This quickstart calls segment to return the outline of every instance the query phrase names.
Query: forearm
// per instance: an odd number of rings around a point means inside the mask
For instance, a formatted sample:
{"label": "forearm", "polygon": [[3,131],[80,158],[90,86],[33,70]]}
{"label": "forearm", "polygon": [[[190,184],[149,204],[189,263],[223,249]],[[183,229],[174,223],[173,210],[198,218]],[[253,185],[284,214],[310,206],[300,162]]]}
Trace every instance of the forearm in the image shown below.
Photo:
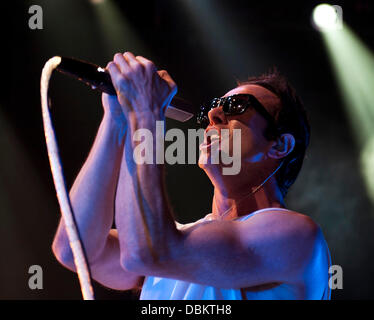
{"label": "forearm", "polygon": [[[164,181],[164,170],[163,165],[155,164],[136,164],[133,158],[134,149],[136,145],[132,138],[136,129],[142,126],[137,124],[129,127],[129,133],[126,139],[125,150],[121,165],[121,169],[119,179],[116,200],[116,216],[115,216],[121,249],[121,259],[123,264],[127,267],[134,262],[137,263],[156,263],[164,257],[168,255],[177,233],[173,216],[168,203]],[[153,144],[153,152],[155,153],[156,144]],[[144,125],[149,128],[153,123]]]}
{"label": "forearm", "polygon": [[[116,188],[123,149],[124,129],[117,125],[110,116],[105,114],[101,123],[95,141],[87,159],[77,177],[70,191],[70,198],[78,229],[86,251],[89,260],[93,261],[104,247],[105,243],[113,222],[114,210],[114,201]],[[53,249],[54,253],[63,261],[72,261],[72,256],[63,219],[61,218],[57,233],[54,240]]]}

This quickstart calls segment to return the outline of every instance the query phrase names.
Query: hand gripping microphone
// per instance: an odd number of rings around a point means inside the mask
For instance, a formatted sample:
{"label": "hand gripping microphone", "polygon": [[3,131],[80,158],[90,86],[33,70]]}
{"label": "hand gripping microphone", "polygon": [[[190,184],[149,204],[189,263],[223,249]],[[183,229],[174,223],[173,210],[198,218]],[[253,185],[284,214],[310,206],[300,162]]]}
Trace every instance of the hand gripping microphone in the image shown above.
{"label": "hand gripping microphone", "polygon": [[[112,83],[110,75],[104,68],[88,62],[72,58],[64,57],[59,57],[61,60],[55,70],[68,75],[85,83],[92,88],[111,95],[116,95],[116,92]],[[165,112],[165,116],[172,119],[182,122],[186,121],[193,117],[194,113],[194,108],[190,103],[179,97],[174,97]]]}

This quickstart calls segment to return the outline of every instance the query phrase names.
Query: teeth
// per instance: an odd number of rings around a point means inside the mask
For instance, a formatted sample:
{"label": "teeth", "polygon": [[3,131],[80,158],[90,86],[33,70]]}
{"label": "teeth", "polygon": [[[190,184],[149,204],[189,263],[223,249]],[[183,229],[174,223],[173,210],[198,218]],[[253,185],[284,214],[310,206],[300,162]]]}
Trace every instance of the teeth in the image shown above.
{"label": "teeth", "polygon": [[218,139],[219,141],[219,135],[215,134],[211,135],[210,138],[211,140],[215,140]]}

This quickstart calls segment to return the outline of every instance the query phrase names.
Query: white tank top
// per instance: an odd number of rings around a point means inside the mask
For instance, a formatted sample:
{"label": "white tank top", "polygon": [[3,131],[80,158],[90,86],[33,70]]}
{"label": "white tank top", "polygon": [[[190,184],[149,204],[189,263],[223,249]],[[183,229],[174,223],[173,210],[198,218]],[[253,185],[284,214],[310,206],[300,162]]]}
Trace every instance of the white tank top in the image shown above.
{"label": "white tank top", "polygon": [[[256,291],[251,291],[239,289],[225,289],[173,279],[150,276],[146,276],[143,285],[140,297],[140,300],[273,300],[294,299],[295,293],[295,287],[287,284],[281,284],[269,289]],[[183,224],[176,222],[176,226],[180,231],[195,224],[211,219],[212,214],[208,214],[207,216],[193,223]],[[281,208],[265,208],[254,212],[248,215],[240,217],[234,220],[243,221],[259,213],[270,210],[288,210]],[[324,292],[318,297],[311,297],[311,299],[324,300],[330,299],[331,293],[326,280]],[[327,245],[326,245],[329,267],[331,264],[331,260]]]}

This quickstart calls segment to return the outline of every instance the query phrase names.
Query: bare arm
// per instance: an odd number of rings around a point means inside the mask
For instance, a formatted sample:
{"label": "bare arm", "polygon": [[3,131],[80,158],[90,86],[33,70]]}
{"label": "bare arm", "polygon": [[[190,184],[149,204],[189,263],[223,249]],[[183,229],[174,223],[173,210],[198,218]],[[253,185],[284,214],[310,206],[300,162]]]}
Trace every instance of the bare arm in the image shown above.
{"label": "bare arm", "polygon": [[[274,212],[269,211],[252,217],[246,221],[207,221],[184,230],[176,237],[168,238],[168,252],[157,260],[134,260],[133,266],[129,266],[130,271],[133,268],[147,275],[170,278],[223,288],[247,288],[272,283],[285,283],[303,285],[305,281],[305,272],[313,261],[313,255],[319,243],[320,232],[318,226],[310,219],[299,214]],[[155,245],[154,250],[164,254],[164,249],[159,250]]]}
{"label": "bare arm", "polygon": [[[132,157],[123,157],[117,199],[116,219],[121,247],[121,263],[126,269],[143,274],[177,279],[225,288],[237,288],[250,287],[275,282],[302,283],[304,272],[310,262],[316,241],[318,228],[310,219],[300,215],[275,212],[261,214],[243,222],[233,221],[213,221],[200,224],[181,232],[176,229],[173,217],[168,205],[164,183],[163,165],[151,164],[136,164]],[[133,96],[119,99],[129,125],[129,133],[133,136],[137,129],[144,128],[150,131],[155,136],[157,120],[163,120],[163,108],[175,93],[175,84],[167,74],[163,74],[158,77],[154,66],[151,62],[141,57],[135,57],[130,53],[126,53],[124,58],[119,56],[115,63],[107,65],[119,97],[125,97],[122,93],[130,89],[134,92]],[[132,140],[125,144],[125,155],[137,154],[139,144]],[[153,158],[155,160],[155,145],[153,140]]]}
{"label": "bare arm", "polygon": [[[98,257],[97,260],[90,263],[91,276],[96,281],[106,287],[116,290],[128,290],[141,287],[144,277],[139,275],[138,273],[127,271],[121,266],[120,259],[120,251],[117,230],[111,229],[106,239],[104,247],[101,253]],[[60,263],[70,270],[76,272],[76,268],[73,262],[60,260],[60,256],[56,255],[56,256]]]}
{"label": "bare arm", "polygon": [[[141,107],[150,107],[152,100],[148,95],[153,88],[158,88],[163,92],[155,92],[155,103],[160,107],[166,107],[177,90],[175,84],[171,87],[157,75],[164,75],[162,71],[157,74],[155,66],[145,59],[140,57],[143,63],[138,62],[132,54],[127,53],[123,55],[119,54],[115,56],[114,62],[107,64],[121,105],[129,125],[121,167],[116,198],[116,220],[121,250],[121,263],[125,269],[131,268],[132,262],[141,256],[145,259],[156,259],[165,253],[158,252],[162,248],[167,248],[167,232],[176,233],[175,223],[168,206],[163,180],[162,165],[153,164],[145,165],[139,165],[133,160],[143,152],[136,148],[140,144],[134,141],[134,135],[137,129],[145,128],[149,132],[150,130],[155,138],[154,130],[157,120],[163,120],[161,109],[153,110]],[[153,160],[156,152],[155,139],[151,140],[147,147],[153,147]],[[143,117],[144,121],[137,121],[138,116]],[[132,75],[136,78],[136,82],[131,81]],[[156,84],[151,80],[156,78]]]}
{"label": "bare arm", "polygon": [[[103,95],[104,115],[93,146],[86,161],[78,175],[70,192],[71,201],[81,238],[83,242],[94,279],[103,284],[114,289],[128,289],[136,285],[139,281],[139,276],[124,270],[120,265],[120,253],[117,232],[111,229],[114,216],[114,201],[125,137],[126,123],[122,115],[116,109],[116,98]],[[75,270],[72,253],[62,217],[52,246],[55,256],[62,264],[71,270]]]}

